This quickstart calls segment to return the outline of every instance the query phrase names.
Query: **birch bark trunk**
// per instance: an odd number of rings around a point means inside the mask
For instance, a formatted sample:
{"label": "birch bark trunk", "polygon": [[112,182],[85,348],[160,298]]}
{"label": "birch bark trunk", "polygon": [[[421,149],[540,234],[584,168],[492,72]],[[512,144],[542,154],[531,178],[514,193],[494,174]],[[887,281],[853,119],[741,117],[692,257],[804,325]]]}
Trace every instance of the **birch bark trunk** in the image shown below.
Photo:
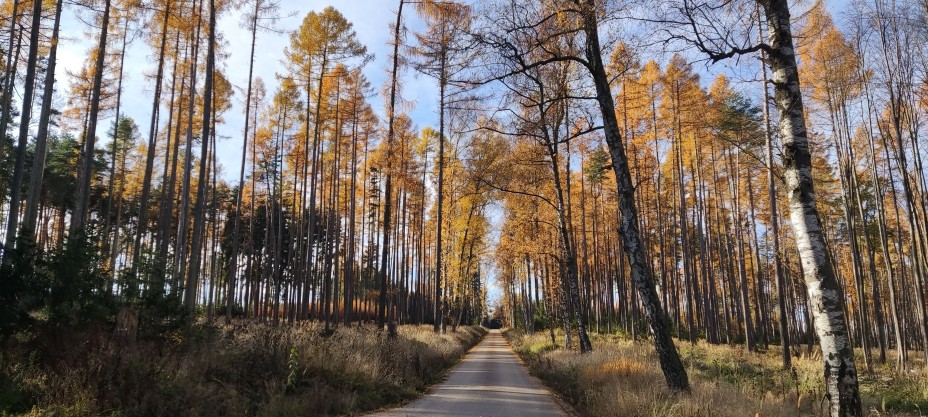
{"label": "birch bark trunk", "polygon": [[759,0],[765,12],[768,28],[768,44],[775,53],[768,54],[767,62],[771,69],[775,104],[778,112],[780,133],[783,143],[783,161],[790,219],[803,269],[810,307],[823,354],[827,394],[832,416],[861,416],[861,406],[854,355],[849,341],[846,320],[843,310],[843,293],[837,281],[832,258],[826,247],[825,238],[816,204],[812,173],[812,164],[791,29],[789,7],[786,0]]}

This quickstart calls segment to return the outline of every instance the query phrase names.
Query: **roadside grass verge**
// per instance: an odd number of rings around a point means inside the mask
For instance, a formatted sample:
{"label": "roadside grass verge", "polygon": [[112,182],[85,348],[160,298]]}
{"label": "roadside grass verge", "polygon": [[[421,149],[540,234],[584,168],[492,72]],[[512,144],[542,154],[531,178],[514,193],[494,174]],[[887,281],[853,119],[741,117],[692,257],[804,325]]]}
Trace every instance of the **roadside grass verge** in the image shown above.
{"label": "roadside grass verge", "polygon": [[[741,346],[711,345],[701,341],[695,345],[677,340],[676,344],[687,367],[692,391],[690,395],[674,393],[667,389],[652,344],[648,341],[635,342],[618,335],[592,335],[594,352],[584,355],[552,345],[548,332],[540,332],[530,335],[509,329],[504,334],[535,375],[566,399],[582,416],[688,416],[827,416],[820,354],[793,356],[793,371],[780,370],[779,352],[773,348],[765,352],[750,353]],[[928,371],[920,364],[913,365],[914,371],[899,374],[886,365],[874,364],[872,375],[865,372],[859,363],[862,398],[866,416],[918,416],[928,414]],[[564,335],[558,334],[557,341],[561,343]]]}
{"label": "roadside grass verge", "polygon": [[278,325],[239,321],[228,327],[206,323],[158,337],[120,345],[106,332],[90,329],[60,331],[52,337],[31,335],[24,340],[7,342],[0,368],[0,416],[15,415],[40,416],[212,416],[351,415],[409,401],[439,380],[486,332],[482,327],[460,327],[456,333],[434,334],[430,326],[400,326],[394,339],[370,327],[342,327],[328,335],[316,324]]}

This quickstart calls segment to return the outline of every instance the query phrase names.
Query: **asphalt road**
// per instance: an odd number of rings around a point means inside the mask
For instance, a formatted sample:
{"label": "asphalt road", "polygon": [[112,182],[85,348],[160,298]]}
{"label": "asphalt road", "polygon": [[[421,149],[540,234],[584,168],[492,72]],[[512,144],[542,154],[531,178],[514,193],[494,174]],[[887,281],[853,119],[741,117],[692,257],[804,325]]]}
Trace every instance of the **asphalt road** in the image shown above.
{"label": "asphalt road", "polygon": [[404,407],[374,414],[370,417],[568,417],[535,377],[530,376],[498,330],[492,330],[451,372],[445,382],[433,388],[430,393]]}

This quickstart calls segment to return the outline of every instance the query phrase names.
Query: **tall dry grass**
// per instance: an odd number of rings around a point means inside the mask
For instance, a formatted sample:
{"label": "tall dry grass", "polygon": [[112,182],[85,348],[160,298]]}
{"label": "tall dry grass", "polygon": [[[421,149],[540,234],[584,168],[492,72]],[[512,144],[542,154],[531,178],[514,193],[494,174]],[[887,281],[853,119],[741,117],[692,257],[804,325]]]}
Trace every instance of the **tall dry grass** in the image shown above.
{"label": "tall dry grass", "polygon": [[[528,335],[508,330],[507,337],[533,373],[541,378],[585,416],[646,416],[650,417],[683,416],[687,417],[708,416],[827,416],[820,355],[793,357],[793,371],[780,370],[778,350],[752,354],[739,346],[713,345],[702,342],[692,345],[684,341],[676,341],[687,370],[692,388],[691,395],[675,393],[667,389],[652,345],[648,341],[636,342],[616,335],[593,335],[594,352],[584,355],[552,345],[548,333]],[[887,366],[875,366],[872,376],[861,369],[862,398],[867,416],[917,416],[928,412],[928,370],[919,364],[916,371],[896,373]]]}
{"label": "tall dry grass", "polygon": [[[316,325],[277,326],[243,321],[230,328],[208,325],[175,332],[163,338],[140,341],[132,345],[118,346],[103,332],[70,335],[71,344],[48,346],[24,357],[22,363],[4,363],[4,373],[31,399],[31,408],[24,415],[87,416],[212,416],[351,415],[412,399],[436,381],[486,334],[480,327],[460,327],[456,333],[434,334],[429,326],[400,326],[396,339],[368,327],[343,327],[328,336]],[[0,415],[15,415],[4,411],[0,402]]]}

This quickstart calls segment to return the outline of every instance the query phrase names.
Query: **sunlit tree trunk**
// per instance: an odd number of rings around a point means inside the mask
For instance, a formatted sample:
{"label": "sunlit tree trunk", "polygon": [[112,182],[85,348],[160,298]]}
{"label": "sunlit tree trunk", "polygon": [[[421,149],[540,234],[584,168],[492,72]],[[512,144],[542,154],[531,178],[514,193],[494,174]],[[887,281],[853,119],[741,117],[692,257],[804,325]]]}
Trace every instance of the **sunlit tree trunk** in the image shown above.
{"label": "sunlit tree trunk", "polygon": [[[232,246],[230,256],[230,264],[227,279],[226,313],[225,322],[230,324],[234,300],[240,241],[241,210],[243,193],[245,184],[244,179],[248,146],[248,136],[251,119],[252,95],[252,87],[255,50],[261,1],[257,0],[253,11],[251,26],[251,46],[250,50],[248,80],[246,92],[245,119],[245,125],[243,131],[243,144],[238,186],[235,198],[235,206],[233,216],[233,225]],[[256,192],[252,188],[252,193]]]}
{"label": "sunlit tree trunk", "polygon": [[215,41],[216,13],[215,0],[209,0],[209,33],[208,38],[206,76],[204,88],[203,113],[200,165],[196,198],[193,214],[193,231],[191,247],[190,270],[186,280],[184,301],[185,305],[185,311],[189,321],[195,317],[196,296],[199,283],[199,276],[201,265],[201,249],[206,219],[206,197],[208,184],[208,177],[209,145],[211,136],[213,101],[213,83],[215,63]]}
{"label": "sunlit tree trunk", "polygon": [[[761,50],[763,102],[762,106],[765,147],[768,205],[769,203],[770,222],[776,290],[778,298],[779,316],[779,324],[782,367],[788,370],[791,366],[790,341],[788,325],[790,314],[786,304],[786,293],[780,246],[779,220],[774,173],[772,134],[770,130],[769,98],[767,67],[763,63],[767,54]],[[760,24],[757,30],[762,31]]]}
{"label": "sunlit tree trunk", "polygon": [[825,238],[816,204],[812,173],[812,164],[791,29],[789,6],[785,0],[759,0],[766,14],[769,47],[776,53],[768,53],[767,64],[771,66],[774,97],[780,120],[780,135],[783,142],[783,161],[791,222],[803,270],[810,305],[822,351],[827,392],[832,416],[862,415],[855,362],[848,335],[847,324],[843,309],[843,293],[836,278],[833,260],[826,246]]}
{"label": "sunlit tree trunk", "polygon": [[603,117],[605,138],[608,145],[617,182],[622,218],[622,233],[625,251],[629,258],[632,277],[649,320],[662,370],[668,385],[672,388],[682,390],[689,390],[688,376],[671,338],[669,321],[664,312],[655,289],[649,263],[645,255],[640,236],[634,194],[634,188],[629,170],[628,161],[622,141],[615,112],[615,108],[602,58],[594,0],[574,0],[582,9],[583,27],[586,37],[585,52],[588,67],[596,88],[596,97]]}
{"label": "sunlit tree trunk", "polygon": [[[385,179],[383,221],[382,234],[383,242],[381,247],[380,264],[378,271],[379,289],[379,298],[377,320],[378,329],[383,330],[386,323],[387,305],[387,285],[388,281],[387,270],[390,241],[392,206],[392,171],[387,170]],[[402,30],[402,11],[405,0],[400,0],[394,28],[393,41],[393,47],[390,88],[387,113],[388,125],[386,142],[387,156],[386,160],[391,160],[395,131],[395,110],[396,106],[399,63],[400,34]]]}
{"label": "sunlit tree trunk", "polygon": [[[168,34],[168,25],[173,1],[165,1],[165,8],[162,12],[161,33],[158,58],[158,63],[155,78],[155,85],[152,100],[152,114],[149,129],[149,136],[139,209],[138,224],[133,247],[133,260],[131,266],[130,276],[135,277],[141,262],[142,243],[143,237],[147,229],[151,188],[157,144],[158,127],[161,103],[161,97],[164,74],[164,65]],[[162,272],[158,271],[159,279],[156,279],[150,291],[157,297],[164,293],[163,282],[160,278]],[[165,191],[166,184],[162,183],[162,191]],[[165,159],[165,165],[167,167],[169,159]],[[170,124],[166,127],[170,129]]]}
{"label": "sunlit tree trunk", "polygon": [[192,5],[193,11],[197,16],[197,21],[195,33],[192,37],[191,52],[191,58],[189,73],[189,89],[187,99],[186,143],[183,164],[183,178],[181,184],[180,203],[178,207],[177,236],[175,243],[173,280],[175,288],[179,287],[184,288],[186,297],[187,291],[185,286],[187,267],[187,238],[189,226],[189,203],[192,172],[193,122],[195,110],[196,84],[199,50],[202,4],[203,0],[199,0],[196,5]]}

